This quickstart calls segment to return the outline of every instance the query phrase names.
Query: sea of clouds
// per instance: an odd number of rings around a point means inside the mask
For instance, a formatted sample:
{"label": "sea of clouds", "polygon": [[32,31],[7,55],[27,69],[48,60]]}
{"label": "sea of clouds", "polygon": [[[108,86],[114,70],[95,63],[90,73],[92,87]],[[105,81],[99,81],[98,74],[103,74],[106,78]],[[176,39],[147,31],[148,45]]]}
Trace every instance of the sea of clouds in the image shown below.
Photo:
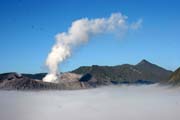
{"label": "sea of clouds", "polygon": [[0,91],[0,120],[180,120],[180,88],[163,87],[158,85],[130,86],[120,85],[122,86],[111,86],[92,89],[81,90],[67,91],[36,91],[32,92],[8,91]]}

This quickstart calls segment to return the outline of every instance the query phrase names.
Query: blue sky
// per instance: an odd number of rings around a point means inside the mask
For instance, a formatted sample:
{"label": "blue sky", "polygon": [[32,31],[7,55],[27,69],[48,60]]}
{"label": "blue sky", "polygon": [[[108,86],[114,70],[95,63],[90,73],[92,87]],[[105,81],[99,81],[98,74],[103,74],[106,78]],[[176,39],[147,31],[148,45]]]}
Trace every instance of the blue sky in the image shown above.
{"label": "blue sky", "polygon": [[27,73],[46,72],[46,68],[44,64],[47,56],[51,48],[55,41],[54,36],[58,33],[66,31],[73,21],[85,17],[91,18],[108,17],[111,13],[120,12],[128,17],[128,22],[135,21],[142,17],[143,21],[142,26],[139,30],[129,32],[121,38],[109,35],[99,35],[92,38],[89,43],[75,49],[72,56],[60,66],[60,70],[65,71],[72,70],[80,66],[97,64],[100,65],[115,65],[127,63],[131,64],[135,64],[141,60],[146,59],[153,63],[157,64],[170,70],[174,70],[180,66],[180,55],[179,53],[180,49],[179,44],[180,46],[180,13],[179,15],[180,8],[180,4],[179,0],[137,0],[139,1],[128,0],[63,0],[0,0],[0,72],[8,72],[13,71]]}

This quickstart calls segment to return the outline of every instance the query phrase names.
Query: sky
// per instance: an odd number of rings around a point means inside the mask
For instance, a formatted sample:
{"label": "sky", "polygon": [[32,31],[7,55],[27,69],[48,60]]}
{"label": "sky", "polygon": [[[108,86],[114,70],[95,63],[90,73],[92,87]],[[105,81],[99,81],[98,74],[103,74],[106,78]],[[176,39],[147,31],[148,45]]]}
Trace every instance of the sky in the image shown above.
{"label": "sky", "polygon": [[104,34],[93,37],[89,42],[82,45],[74,50],[72,56],[60,65],[60,70],[65,72],[75,69],[81,66],[98,65],[116,65],[128,63],[131,64],[136,64],[144,59],[170,70],[174,70],[180,67],[180,55],[179,53],[180,49],[179,44],[180,46],[180,13],[179,15],[180,7],[180,0],[153,0],[149,1],[145,0],[84,0],[13,0],[0,0],[0,73],[7,72],[33,73],[48,72],[45,63],[47,56],[55,42],[55,35],[62,32],[66,32],[71,25],[72,22],[78,19],[85,18],[93,19],[95,18],[108,17],[113,13],[119,12],[128,17],[128,22],[130,23],[139,19],[143,20],[141,27],[137,30],[131,31],[120,37],[117,35]]}

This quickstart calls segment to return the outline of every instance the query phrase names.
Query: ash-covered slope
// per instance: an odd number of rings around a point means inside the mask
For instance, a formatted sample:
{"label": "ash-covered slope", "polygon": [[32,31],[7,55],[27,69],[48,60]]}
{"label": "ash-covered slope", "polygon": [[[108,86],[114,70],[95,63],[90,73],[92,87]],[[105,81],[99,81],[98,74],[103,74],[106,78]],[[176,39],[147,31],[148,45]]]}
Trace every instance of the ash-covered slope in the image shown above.
{"label": "ash-covered slope", "polygon": [[64,85],[60,84],[62,85],[51,83],[47,83],[40,81],[35,80],[21,75],[16,73],[6,73],[4,74],[0,74],[0,89],[11,90],[32,90],[49,89],[63,89],[64,87]]}
{"label": "ash-covered slope", "polygon": [[136,65],[124,64],[125,65],[111,66],[99,66],[95,65],[91,66],[87,66],[81,67],[73,71],[72,72],[72,73],[81,74],[91,74],[94,82],[96,79],[97,84],[104,85],[114,83],[144,83],[146,84],[160,82],[167,82],[167,81],[169,77],[172,72],[156,65],[151,63],[146,60],[142,60],[141,62]]}
{"label": "ash-covered slope", "polygon": [[178,70],[174,70],[176,71],[172,73],[170,77],[169,83],[175,85],[180,85],[180,68],[176,69]]}
{"label": "ash-covered slope", "polygon": [[61,82],[57,83],[54,83],[44,82],[40,80],[34,79],[18,74],[14,72],[12,73],[8,73],[0,74],[0,89],[7,90],[49,90],[47,89],[56,90],[64,90],[69,89],[67,90],[74,89],[78,89],[87,88],[91,87],[85,84],[83,87],[79,80],[81,76],[82,75],[78,75],[71,73],[64,73],[61,77]]}

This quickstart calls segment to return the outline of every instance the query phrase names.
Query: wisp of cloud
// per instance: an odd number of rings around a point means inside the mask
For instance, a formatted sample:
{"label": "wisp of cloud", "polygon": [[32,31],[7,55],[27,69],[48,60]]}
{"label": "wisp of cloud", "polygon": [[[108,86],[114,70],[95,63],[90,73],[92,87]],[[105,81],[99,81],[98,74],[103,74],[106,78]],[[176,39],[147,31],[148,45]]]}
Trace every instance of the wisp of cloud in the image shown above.
{"label": "wisp of cloud", "polygon": [[127,16],[123,15],[120,13],[114,13],[108,18],[100,18],[92,19],[84,18],[74,21],[71,26],[68,30],[67,32],[60,33],[56,35],[56,42],[54,46],[52,47],[51,51],[48,56],[46,62],[46,64],[49,70],[49,73],[44,77],[43,81],[50,82],[57,82],[59,73],[58,68],[59,64],[60,64],[66,59],[71,56],[72,52],[72,48],[86,42],[92,37],[98,34],[107,33],[111,32],[114,33],[118,31],[118,35],[119,34],[125,33],[127,30],[132,29],[133,30],[138,29],[142,22],[142,19],[141,19],[136,22],[131,23],[133,24],[128,24],[127,20]]}

